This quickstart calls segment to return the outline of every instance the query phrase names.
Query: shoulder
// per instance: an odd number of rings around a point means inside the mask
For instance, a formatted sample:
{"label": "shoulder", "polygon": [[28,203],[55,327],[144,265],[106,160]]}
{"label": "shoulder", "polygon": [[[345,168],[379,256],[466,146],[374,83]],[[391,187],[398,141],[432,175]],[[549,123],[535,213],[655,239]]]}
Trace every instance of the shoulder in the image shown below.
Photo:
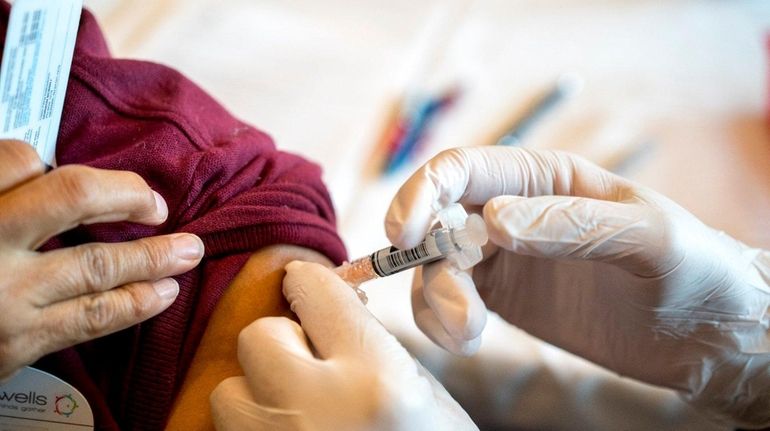
{"label": "shoulder", "polygon": [[209,406],[209,395],[219,382],[227,378],[243,374],[237,361],[237,338],[241,330],[259,317],[276,316],[293,317],[282,294],[282,283],[285,265],[294,260],[311,261],[329,265],[330,261],[318,252],[300,247],[288,245],[275,245],[263,249],[253,254],[232,282],[215,308],[171,413],[167,429],[203,430],[213,429]]}

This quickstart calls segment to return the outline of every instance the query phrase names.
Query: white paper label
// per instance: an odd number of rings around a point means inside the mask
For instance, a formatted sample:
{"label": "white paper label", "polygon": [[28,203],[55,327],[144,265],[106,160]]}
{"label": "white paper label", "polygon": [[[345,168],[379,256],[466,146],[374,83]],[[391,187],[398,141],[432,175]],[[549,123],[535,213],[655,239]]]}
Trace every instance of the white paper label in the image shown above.
{"label": "white paper label", "polygon": [[0,431],[82,431],[94,429],[93,416],[91,409],[87,401],[79,391],[57,377],[31,367],[25,367],[7,383],[0,385]]}
{"label": "white paper label", "polygon": [[82,0],[18,0],[13,3],[4,46],[2,65],[0,69],[0,138],[24,140],[34,146],[43,161],[50,165],[54,165],[56,142],[82,7]]}

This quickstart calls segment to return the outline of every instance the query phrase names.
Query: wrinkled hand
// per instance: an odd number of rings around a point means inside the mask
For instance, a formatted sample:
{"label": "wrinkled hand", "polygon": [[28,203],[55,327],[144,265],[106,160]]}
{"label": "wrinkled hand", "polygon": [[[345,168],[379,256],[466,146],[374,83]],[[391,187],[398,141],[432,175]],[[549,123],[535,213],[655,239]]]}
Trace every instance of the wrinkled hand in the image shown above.
{"label": "wrinkled hand", "polygon": [[222,382],[211,395],[214,422],[219,431],[271,430],[449,430],[477,429],[470,419],[437,381],[411,357],[399,343],[367,310],[350,287],[329,269],[315,263],[293,262],[286,266],[287,274],[283,283],[285,295],[301,322],[301,326],[287,318],[275,317],[259,319],[242,331],[239,337],[238,356],[246,377],[232,377]]}
{"label": "wrinkled hand", "polygon": [[155,225],[164,222],[168,211],[164,200],[137,175],[129,172],[107,171],[74,165],[60,167],[44,175],[44,166],[31,146],[18,141],[0,141],[0,317],[0,380],[8,377],[21,367],[32,363],[45,354],[128,327],[159,313],[172,303],[179,291],[176,281],[167,277],[185,272],[197,265],[203,255],[203,245],[196,236],[185,234],[170,235],[112,244],[93,243],[41,253],[34,251],[50,238],[81,224],[126,221]]}
{"label": "wrinkled hand", "polygon": [[437,156],[416,172],[399,191],[386,217],[386,228],[390,240],[398,247],[413,247],[424,236],[437,210],[458,200],[472,210],[483,211],[492,243],[485,251],[486,260],[468,272],[457,271],[446,261],[428,265],[415,276],[412,300],[417,325],[436,342],[454,353],[469,354],[477,348],[485,320],[485,304],[511,323],[548,342],[623,374],[646,382],[679,390],[684,398],[714,418],[744,426],[770,425],[770,253],[746,246],[722,232],[715,231],[664,196],[605,171],[581,159],[563,153],[496,147],[449,150]]}

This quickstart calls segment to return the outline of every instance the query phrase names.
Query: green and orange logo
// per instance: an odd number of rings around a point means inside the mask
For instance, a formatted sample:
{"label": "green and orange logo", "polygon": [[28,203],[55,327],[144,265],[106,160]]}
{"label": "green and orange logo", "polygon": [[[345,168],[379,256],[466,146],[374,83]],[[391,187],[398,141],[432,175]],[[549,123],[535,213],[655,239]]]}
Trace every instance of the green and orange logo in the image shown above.
{"label": "green and orange logo", "polygon": [[66,395],[56,396],[54,412],[59,415],[67,417],[71,416],[78,407],[79,407],[71,393]]}

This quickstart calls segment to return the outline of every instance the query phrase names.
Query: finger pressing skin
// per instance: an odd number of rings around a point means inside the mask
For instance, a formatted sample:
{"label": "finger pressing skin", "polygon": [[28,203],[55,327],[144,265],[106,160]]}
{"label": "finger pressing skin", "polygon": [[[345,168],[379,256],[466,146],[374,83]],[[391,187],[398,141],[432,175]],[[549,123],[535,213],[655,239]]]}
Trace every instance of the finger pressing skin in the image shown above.
{"label": "finger pressing skin", "polygon": [[217,429],[251,429],[247,427],[242,427],[241,418],[244,412],[248,412],[251,408],[251,404],[252,395],[244,376],[240,376],[228,378],[219,383],[209,396],[213,420]]}
{"label": "finger pressing skin", "polygon": [[299,427],[298,423],[301,419],[295,410],[260,404],[254,401],[252,393],[259,392],[259,386],[253,392],[244,376],[237,376],[228,378],[219,383],[210,396],[210,401],[214,426],[218,430],[279,431],[288,431],[295,430]]}
{"label": "finger pressing skin", "polygon": [[204,252],[204,245],[196,235],[181,233],[147,238],[121,243],[90,243],[70,248],[60,249],[40,254],[36,257],[37,273],[41,278],[32,284],[36,286],[33,303],[40,306],[86,294],[102,292],[117,286],[133,282],[154,280],[183,273],[195,267],[200,261]]}
{"label": "finger pressing skin", "polygon": [[[253,404],[251,392],[245,377],[241,376],[227,378],[219,383],[209,397],[212,414],[212,418],[216,428],[224,430],[231,429],[256,430],[258,425],[257,421],[251,422],[252,417],[249,413],[253,408]],[[243,420],[246,415],[246,421]]]}
{"label": "finger pressing skin", "polygon": [[2,192],[26,182],[36,177],[44,174],[45,167],[33,147],[25,142],[13,140],[0,140],[0,192]]}
{"label": "finger pressing skin", "polygon": [[292,399],[291,393],[297,389],[296,382],[311,380],[318,375],[312,371],[325,365],[314,357],[303,330],[296,322],[284,317],[266,317],[257,320],[242,330],[238,338],[238,358],[250,386],[257,389],[253,394],[256,402],[267,405],[279,405],[284,401]]}
{"label": "finger pressing skin", "polygon": [[162,223],[168,215],[168,209],[162,197],[151,189],[140,176],[132,172],[103,170],[77,165],[67,165],[54,170],[46,175],[38,177],[21,187],[15,189],[0,197],[0,203],[4,216],[0,224],[0,237],[7,243],[34,249],[49,238],[81,224],[104,222],[127,221],[153,225]]}
{"label": "finger pressing skin", "polygon": [[151,283],[147,282],[133,283],[105,292],[81,296],[46,307],[42,309],[37,341],[39,345],[35,346],[41,355],[52,352],[124,329],[156,315],[172,304],[179,292],[179,285],[174,279],[166,278]]}
{"label": "finger pressing skin", "polygon": [[330,269],[318,264],[305,262],[293,261],[286,266],[287,274],[283,282],[283,291],[292,309],[298,316],[303,329],[316,349],[320,358],[327,359],[335,357],[352,357],[370,361],[394,359],[392,352],[400,348],[398,342],[369,312],[350,287]]}

